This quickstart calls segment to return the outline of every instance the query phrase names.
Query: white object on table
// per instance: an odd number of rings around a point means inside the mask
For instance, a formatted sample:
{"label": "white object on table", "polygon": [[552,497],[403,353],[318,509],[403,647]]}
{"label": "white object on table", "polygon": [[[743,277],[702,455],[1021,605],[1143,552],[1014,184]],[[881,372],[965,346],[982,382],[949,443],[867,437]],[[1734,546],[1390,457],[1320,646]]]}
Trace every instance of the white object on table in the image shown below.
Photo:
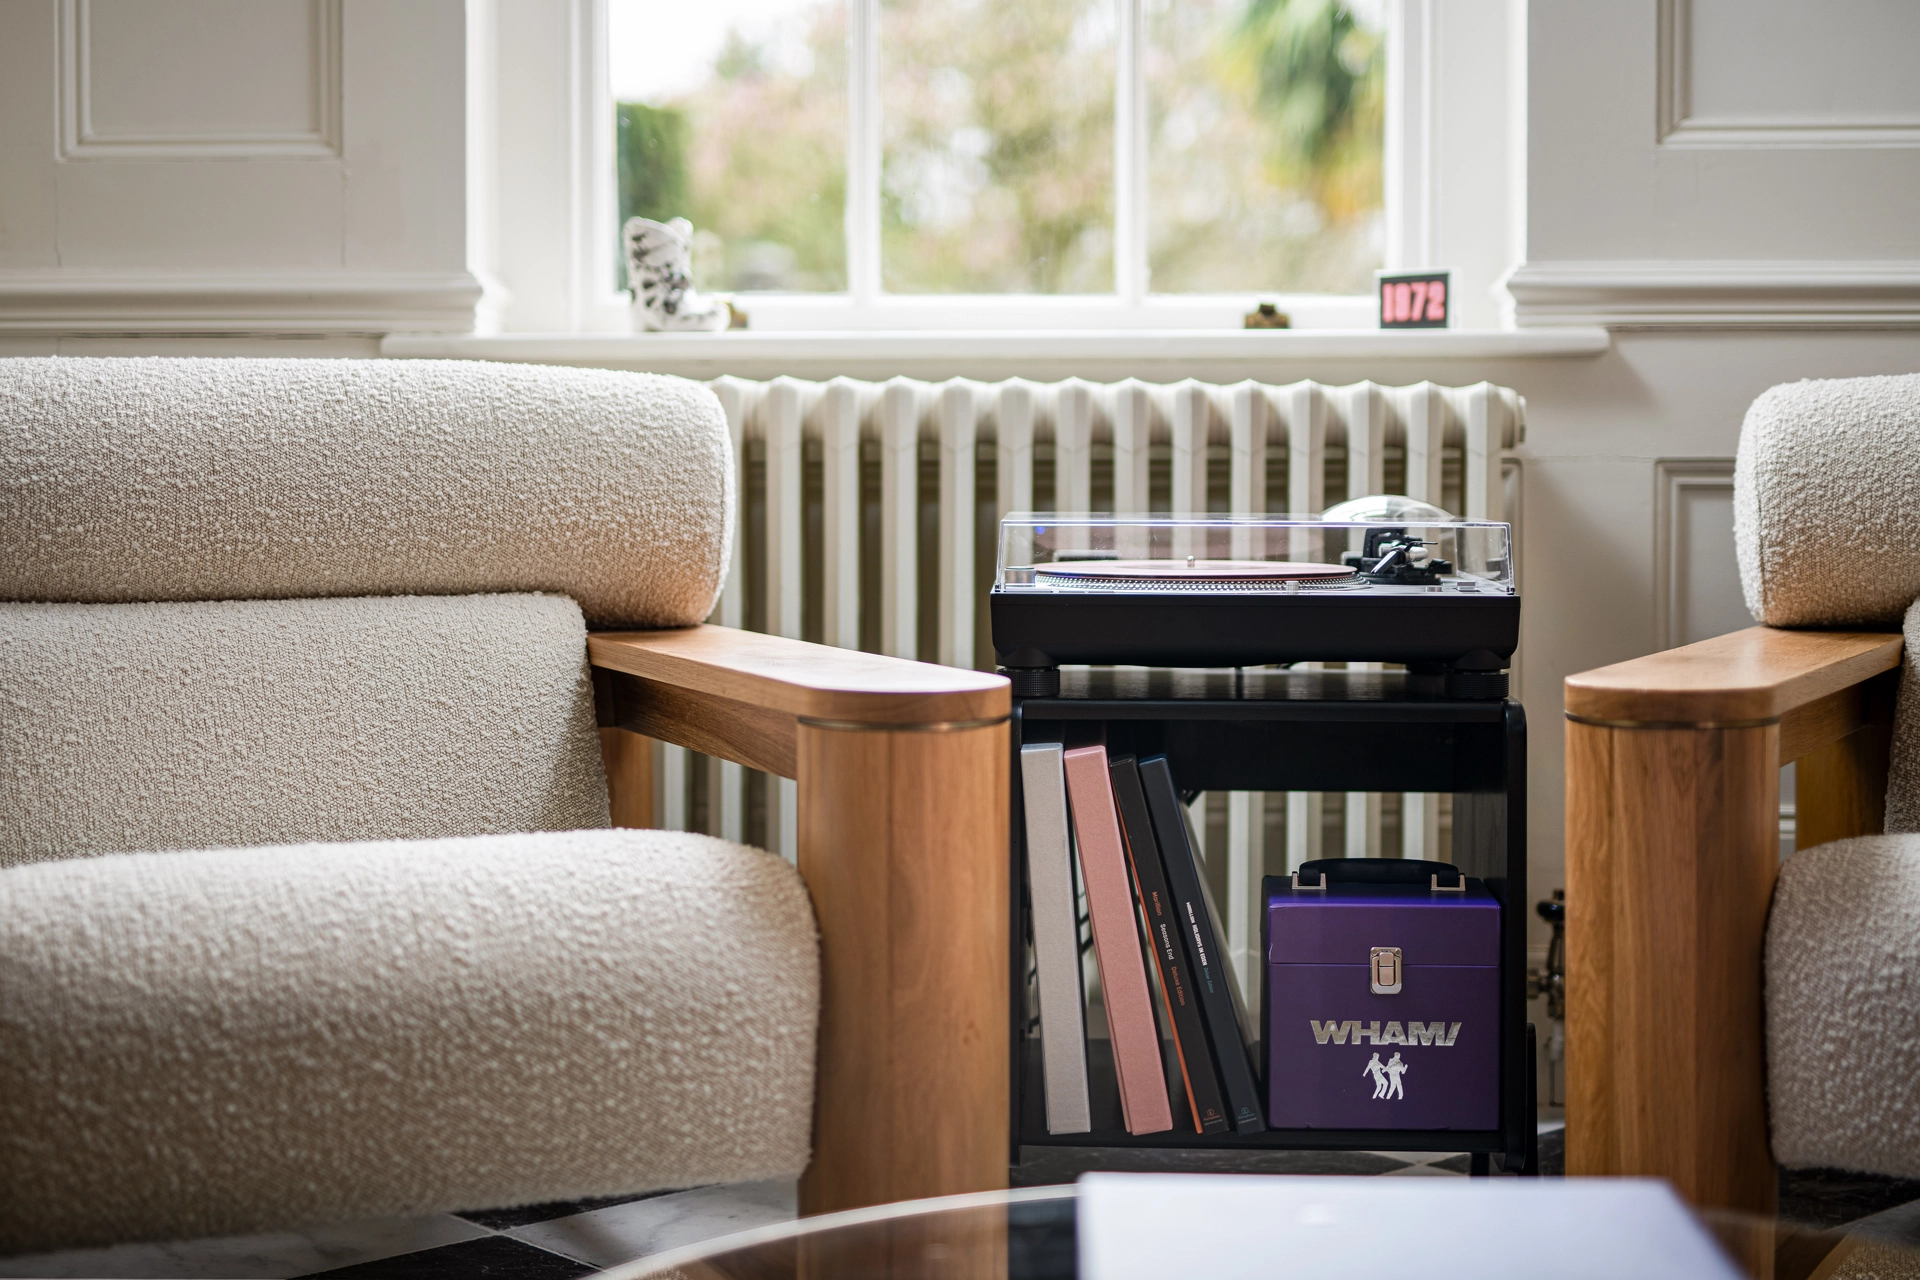
{"label": "white object on table", "polygon": [[1668,1280],[1740,1280],[1741,1274],[1669,1187],[1658,1181],[1615,1179],[1450,1179],[1093,1173],[1080,1178],[1077,1208],[1078,1274],[1085,1280],[1164,1280],[1175,1275],[1234,1280],[1283,1276],[1328,1280],[1380,1280],[1397,1276],[1425,1280],[1485,1280],[1488,1276],[1521,1275],[1541,1280]]}

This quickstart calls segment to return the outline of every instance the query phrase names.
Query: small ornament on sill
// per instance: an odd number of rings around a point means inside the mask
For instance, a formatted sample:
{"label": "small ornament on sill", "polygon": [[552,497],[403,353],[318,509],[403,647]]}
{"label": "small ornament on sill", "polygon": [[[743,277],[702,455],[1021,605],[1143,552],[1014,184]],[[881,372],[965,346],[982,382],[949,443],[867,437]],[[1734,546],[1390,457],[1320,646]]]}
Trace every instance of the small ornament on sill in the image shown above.
{"label": "small ornament on sill", "polygon": [[1435,328],[1450,328],[1450,273],[1445,270],[1401,273],[1377,272],[1380,327],[1384,329]]}
{"label": "small ornament on sill", "polygon": [[1274,303],[1263,302],[1258,304],[1256,310],[1245,314],[1243,328],[1248,329],[1290,329],[1290,317],[1285,313],[1279,311]]}
{"label": "small ornament on sill", "polygon": [[676,218],[665,224],[636,216],[625,223],[623,231],[635,329],[640,331],[714,332],[744,325],[744,314],[735,312],[729,300],[701,294],[691,287],[691,250],[693,227],[686,218]]}

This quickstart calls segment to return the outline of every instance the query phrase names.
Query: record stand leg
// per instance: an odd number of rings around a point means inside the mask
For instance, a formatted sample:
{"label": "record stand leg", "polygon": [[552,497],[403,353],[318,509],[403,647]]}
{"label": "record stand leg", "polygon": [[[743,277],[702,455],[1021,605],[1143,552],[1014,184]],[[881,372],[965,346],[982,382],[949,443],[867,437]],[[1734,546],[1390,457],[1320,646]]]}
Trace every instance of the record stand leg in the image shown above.
{"label": "record stand leg", "polygon": [[1533,1023],[1527,1022],[1525,1037],[1527,1081],[1527,1103],[1523,1122],[1528,1126],[1523,1137],[1524,1164],[1515,1171],[1521,1177],[1540,1177],[1538,1142],[1538,1067],[1536,1029]]}

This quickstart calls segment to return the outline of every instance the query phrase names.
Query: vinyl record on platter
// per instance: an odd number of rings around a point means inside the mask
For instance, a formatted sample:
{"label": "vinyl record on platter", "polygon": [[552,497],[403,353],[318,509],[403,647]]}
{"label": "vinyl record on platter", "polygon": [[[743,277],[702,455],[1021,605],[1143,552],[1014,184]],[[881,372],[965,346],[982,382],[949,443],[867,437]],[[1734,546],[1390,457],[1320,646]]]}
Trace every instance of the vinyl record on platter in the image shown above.
{"label": "vinyl record on platter", "polygon": [[1345,565],[1310,562],[1230,560],[1189,559],[1080,561],[1035,566],[1037,582],[1092,587],[1104,586],[1161,587],[1176,589],[1183,586],[1247,587],[1356,578],[1355,571]]}

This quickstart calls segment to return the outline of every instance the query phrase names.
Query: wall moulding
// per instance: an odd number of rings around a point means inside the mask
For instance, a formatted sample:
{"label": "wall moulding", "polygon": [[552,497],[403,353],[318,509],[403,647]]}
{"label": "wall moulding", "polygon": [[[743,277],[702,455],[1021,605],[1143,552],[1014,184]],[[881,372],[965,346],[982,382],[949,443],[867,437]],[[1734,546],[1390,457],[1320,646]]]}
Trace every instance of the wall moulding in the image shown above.
{"label": "wall moulding", "polygon": [[1866,261],[1570,261],[1525,263],[1515,268],[1505,281],[1519,326],[1600,326],[1608,328],[1842,328],[1875,329],[1920,327],[1920,260]]}
{"label": "wall moulding", "polygon": [[1658,0],[1656,42],[1657,142],[1666,147],[1710,149],[1753,148],[1920,147],[1920,113],[1859,111],[1798,116],[1791,111],[1720,114],[1699,110],[1693,85],[1695,46],[1694,0]]}
{"label": "wall moulding", "polygon": [[[338,160],[341,156],[343,0],[304,0],[299,49],[287,50],[301,65],[308,93],[297,109],[305,120],[278,128],[245,127],[247,110],[236,110],[232,127],[214,122],[220,108],[259,107],[260,103],[193,104],[185,113],[201,121],[154,129],[132,128],[103,121],[96,110],[96,93],[103,79],[96,55],[96,21],[107,15],[93,0],[60,0],[58,30],[59,158],[64,161],[129,160],[195,160],[253,158]],[[116,93],[146,95],[149,105],[165,109],[169,97],[193,97],[193,86],[181,86],[195,77],[177,72],[172,76],[153,74],[139,83],[112,85]],[[152,61],[166,63],[164,51]],[[209,53],[217,67],[218,50]],[[259,49],[244,51],[257,59]]]}
{"label": "wall moulding", "polygon": [[[1668,458],[1655,461],[1654,598],[1654,649],[1662,652],[1708,636],[1690,633],[1689,622],[1698,631],[1702,619],[1722,625],[1707,625],[1704,630],[1717,635],[1729,619],[1735,628],[1747,624],[1737,576],[1711,574],[1706,582],[1697,582],[1694,570],[1702,563],[1706,549],[1695,540],[1714,537],[1721,531],[1710,524],[1697,528],[1695,499],[1732,502],[1734,458]],[[1694,598],[1698,589],[1714,597]],[[1720,549],[1731,559],[1731,546]]]}
{"label": "wall moulding", "polygon": [[251,274],[132,272],[84,272],[76,269],[0,272],[0,332],[159,334],[270,334],[438,332],[470,330],[483,289],[469,273],[334,272]]}

